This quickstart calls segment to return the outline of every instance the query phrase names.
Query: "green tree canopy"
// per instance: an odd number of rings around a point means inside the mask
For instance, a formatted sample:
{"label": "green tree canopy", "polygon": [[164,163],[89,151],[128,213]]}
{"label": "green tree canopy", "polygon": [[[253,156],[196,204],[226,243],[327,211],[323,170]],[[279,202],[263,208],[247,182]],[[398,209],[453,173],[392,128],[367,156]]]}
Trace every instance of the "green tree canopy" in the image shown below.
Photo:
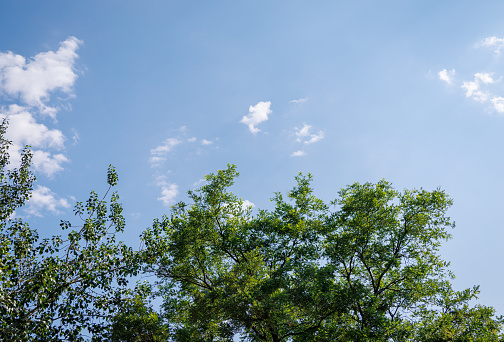
{"label": "green tree canopy", "polygon": [[[22,207],[30,197],[34,177],[30,171],[31,152],[25,148],[19,169],[8,169],[9,160],[8,149],[10,142],[4,138],[7,125],[5,120],[0,126],[0,341],[77,341],[85,339],[83,331],[99,340],[108,318],[112,317],[122,298],[130,292],[126,286],[128,276],[137,272],[140,265],[138,254],[121,242],[116,242],[115,233],[124,230],[124,220],[117,193],[112,193],[109,206],[105,200],[109,191],[100,199],[93,191],[86,203],[77,202],[75,213],[84,221],[81,226],[73,226],[68,222],[61,222],[61,229],[69,231],[65,237],[58,235],[40,240],[37,231],[21,220],[13,217],[15,210]],[[117,183],[117,174],[110,166],[107,179],[110,189]]]}
{"label": "green tree canopy", "polygon": [[[471,306],[469,301],[477,299],[478,287],[456,292],[449,283],[453,276],[439,253],[440,244],[450,237],[449,231],[454,225],[446,214],[452,202],[441,189],[395,191],[389,182],[353,184],[341,190],[335,200],[328,204],[313,195],[311,174],[295,176],[296,185],[286,196],[275,192],[272,210],[253,209],[228,190],[238,175],[235,165],[206,176],[206,184],[197,190],[188,192],[191,203],[179,203],[173,207],[171,215],[156,220],[141,236],[145,248],[137,252],[116,239],[116,234],[123,231],[125,224],[117,193],[108,194],[117,181],[115,170],[110,166],[107,177],[109,188],[101,199],[94,191],[85,203],[77,202],[74,212],[83,222],[75,227],[65,220],[60,223],[65,234],[40,239],[36,230],[13,214],[29,200],[35,178],[30,171],[31,154],[28,148],[24,150],[19,168],[9,169],[8,142],[5,138],[6,121],[0,125],[0,341],[189,341],[193,342],[232,341],[239,335],[243,340],[277,342],[342,341],[504,341],[502,317],[495,317],[494,308],[479,305]],[[128,288],[128,276],[140,274],[158,276],[160,290],[154,293],[149,285],[139,285],[134,289]],[[162,298],[161,312],[156,312],[146,299],[158,293]]]}
{"label": "green tree canopy", "polygon": [[[274,210],[257,210],[256,214],[228,189],[238,175],[234,166],[206,176],[206,185],[189,193],[192,204],[179,203],[173,207],[171,215],[155,221],[152,227],[143,233],[149,270],[161,278],[165,317],[170,324],[172,339],[176,341],[231,341],[236,333],[250,341],[397,341],[444,340],[471,340],[474,335],[485,336],[486,340],[499,340],[502,321],[494,318],[494,309],[481,306],[469,308],[466,301],[475,296],[475,290],[452,291],[449,280],[453,277],[439,254],[441,243],[450,237],[448,230],[455,226],[445,214],[452,202],[442,190],[406,190],[398,193],[388,182],[353,184],[340,191],[338,198],[328,205],[314,196],[310,185],[311,175],[297,175],[295,187],[285,197],[277,192],[273,198]],[[447,312],[449,301],[459,309]]]}

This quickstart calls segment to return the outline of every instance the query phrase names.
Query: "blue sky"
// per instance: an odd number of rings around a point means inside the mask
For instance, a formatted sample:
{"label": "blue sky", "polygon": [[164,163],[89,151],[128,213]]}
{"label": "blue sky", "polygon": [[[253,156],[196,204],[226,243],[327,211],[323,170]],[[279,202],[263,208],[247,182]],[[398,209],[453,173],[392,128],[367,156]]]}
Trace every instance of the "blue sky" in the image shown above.
{"label": "blue sky", "polygon": [[204,175],[234,162],[241,174],[233,191],[259,208],[268,208],[274,191],[289,191],[299,170],[313,173],[315,193],[327,202],[335,198],[338,190],[351,183],[387,179],[397,188],[445,189],[455,201],[449,215],[458,223],[451,240],[442,248],[443,256],[452,263],[457,289],[481,284],[481,303],[495,306],[502,315],[504,310],[502,263],[504,259],[504,191],[502,147],[504,143],[504,3],[464,1],[358,1],[348,2],[320,1],[7,1],[0,4],[0,116],[10,118],[9,138],[13,140],[12,159],[18,158],[17,150],[27,143],[34,149],[34,168],[38,181],[28,207],[16,214],[24,217],[44,235],[59,233],[59,220],[72,218],[72,206],[76,200],[85,200],[90,190],[105,191],[107,165],[115,164],[120,178],[118,189],[126,212],[127,227],[124,239],[137,247],[139,234],[157,217],[169,212],[169,205],[186,198],[185,191],[196,188]]}

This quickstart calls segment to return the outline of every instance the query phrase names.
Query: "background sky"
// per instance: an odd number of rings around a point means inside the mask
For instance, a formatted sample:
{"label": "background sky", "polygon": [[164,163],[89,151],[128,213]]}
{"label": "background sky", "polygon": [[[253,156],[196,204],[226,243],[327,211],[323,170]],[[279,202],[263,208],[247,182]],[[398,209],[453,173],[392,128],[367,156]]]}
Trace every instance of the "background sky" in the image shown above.
{"label": "background sky", "polygon": [[501,153],[504,143],[504,2],[496,1],[287,1],[113,1],[4,1],[0,5],[0,116],[10,119],[8,136],[13,142],[11,155],[14,165],[24,144],[32,145],[37,183],[28,207],[17,212],[44,236],[59,234],[59,219],[69,219],[78,224],[71,210],[76,201],[86,200],[90,190],[105,192],[107,165],[114,164],[119,174],[119,192],[128,224],[123,239],[138,248],[138,235],[156,218],[169,213],[170,204],[187,199],[186,191],[197,187],[204,175],[226,167],[227,162],[236,164],[241,175],[232,191],[258,208],[272,208],[269,200],[275,191],[287,192],[294,184],[294,176],[300,171],[313,173],[315,194],[327,201],[335,199],[339,189],[354,182],[376,182],[384,178],[400,190],[407,188],[444,189],[455,201],[449,213],[458,226],[441,251],[457,277],[454,283],[457,290],[481,284],[480,304],[495,306],[499,314],[504,314],[504,298],[502,294],[504,251],[504,161]]}

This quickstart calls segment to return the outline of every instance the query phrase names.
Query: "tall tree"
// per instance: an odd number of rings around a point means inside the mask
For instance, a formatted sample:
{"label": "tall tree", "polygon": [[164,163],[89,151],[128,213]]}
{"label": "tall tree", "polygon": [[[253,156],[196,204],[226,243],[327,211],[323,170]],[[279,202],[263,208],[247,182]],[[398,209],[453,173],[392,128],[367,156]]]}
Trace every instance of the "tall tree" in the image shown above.
{"label": "tall tree", "polygon": [[35,341],[84,340],[84,332],[94,334],[99,341],[99,333],[106,327],[106,319],[111,317],[120,300],[128,291],[125,287],[128,275],[133,274],[138,270],[138,254],[121,242],[116,242],[115,233],[124,230],[124,220],[118,194],[112,193],[108,207],[105,199],[109,191],[117,183],[117,176],[113,168],[109,168],[107,180],[109,188],[102,200],[93,191],[85,204],[78,202],[74,213],[83,219],[82,226],[73,226],[68,222],[61,222],[61,228],[70,231],[65,237],[58,235],[40,240],[36,230],[18,218],[13,218],[14,211],[23,206],[29,198],[35,178],[30,171],[31,152],[25,148],[19,169],[8,170],[9,159],[8,148],[11,143],[4,138],[8,123],[4,121],[0,126],[0,341]]}
{"label": "tall tree", "polygon": [[[448,263],[441,259],[438,252],[442,241],[450,237],[447,229],[454,225],[445,214],[452,202],[443,191],[407,190],[402,193],[395,191],[388,182],[354,184],[340,191],[339,198],[334,201],[335,211],[314,195],[310,186],[311,176],[297,175],[295,186],[285,199],[279,192],[274,195],[275,210],[258,210],[254,217],[250,208],[245,208],[242,200],[228,191],[238,173],[233,165],[206,177],[207,184],[196,191],[189,191],[191,205],[181,202],[174,206],[171,215],[155,221],[152,227],[144,232],[143,238],[146,244],[146,261],[151,265],[149,269],[163,279],[164,313],[171,326],[171,336],[174,341],[231,341],[236,333],[250,341],[404,341],[427,335],[440,314],[432,308],[440,307],[439,296],[445,293],[450,299],[461,295],[450,289]],[[496,338],[500,336],[501,322],[493,318],[493,311],[483,307],[476,307],[472,318],[485,317],[487,332]]]}
{"label": "tall tree", "polygon": [[169,338],[168,333],[168,326],[164,323],[162,318],[149,304],[147,297],[150,293],[150,286],[143,284],[144,288],[138,287],[135,295],[129,298],[124,299],[119,305],[118,313],[111,319],[111,323],[107,333],[103,334],[104,341],[115,342],[164,342]]}

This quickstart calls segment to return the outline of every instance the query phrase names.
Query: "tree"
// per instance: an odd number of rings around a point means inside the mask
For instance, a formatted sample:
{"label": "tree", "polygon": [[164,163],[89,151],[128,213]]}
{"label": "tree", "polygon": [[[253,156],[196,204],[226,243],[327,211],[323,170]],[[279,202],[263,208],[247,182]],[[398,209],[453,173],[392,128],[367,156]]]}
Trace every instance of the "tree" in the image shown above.
{"label": "tree", "polygon": [[117,181],[117,176],[113,167],[109,167],[107,180],[109,189],[101,201],[95,192],[91,192],[90,197],[85,204],[78,202],[74,213],[82,218],[83,226],[74,227],[68,222],[61,222],[61,229],[70,231],[64,238],[60,235],[40,240],[36,231],[20,219],[13,217],[15,210],[22,207],[29,198],[35,178],[30,171],[31,154],[28,148],[24,148],[19,169],[8,170],[9,159],[8,150],[10,143],[4,137],[8,125],[5,120],[0,126],[0,340],[5,341],[35,341],[84,340],[83,333],[88,331],[99,341],[100,332],[104,331],[107,318],[111,317],[122,297],[130,292],[126,287],[128,276],[138,271],[138,254],[122,243],[115,240],[115,233],[124,230],[124,221],[118,195],[113,192],[108,207],[105,198]]}
{"label": "tree", "polygon": [[168,328],[164,323],[162,317],[159,316],[149,304],[146,297],[150,294],[150,286],[144,285],[139,287],[135,290],[136,295],[121,302],[119,311],[111,320],[111,324],[108,332],[105,336],[107,341],[114,342],[157,342],[166,341],[168,337]]}
{"label": "tree", "polygon": [[[110,166],[107,177],[109,188],[101,200],[94,191],[85,203],[77,202],[74,212],[83,220],[82,226],[73,226],[67,221],[61,221],[61,228],[69,233],[40,240],[36,231],[13,214],[29,199],[35,179],[30,171],[31,153],[27,147],[23,152],[19,169],[9,169],[8,142],[4,137],[7,125],[5,121],[0,125],[0,340],[5,341],[163,341],[232,341],[237,333],[246,341],[296,342],[319,341],[504,341],[502,332],[504,318],[495,316],[494,308],[477,305],[471,308],[469,301],[477,298],[478,288],[454,291],[449,283],[452,276],[439,254],[440,243],[451,237],[447,229],[455,226],[445,214],[452,202],[443,191],[407,190],[398,193],[388,182],[353,184],[340,191],[337,199],[328,205],[313,195],[310,175],[297,175],[295,188],[285,197],[275,192],[273,210],[253,210],[228,190],[238,175],[235,165],[206,176],[207,183],[196,191],[188,191],[192,204],[180,202],[173,207],[171,215],[157,220],[141,236],[146,248],[137,252],[116,239],[116,234],[123,231],[125,224],[118,195],[112,192],[108,205],[105,199],[118,180],[114,168]],[[139,285],[133,290],[128,288],[128,277],[142,272],[156,274],[160,280],[160,294],[163,298],[162,313],[156,313],[146,299],[152,294],[149,286]]]}
{"label": "tree", "polygon": [[340,191],[338,199],[331,203],[336,210],[314,196],[310,186],[311,176],[299,174],[296,178],[297,185],[288,194],[287,201],[279,192],[274,195],[275,210],[258,210],[254,217],[251,208],[245,208],[242,200],[228,191],[238,173],[233,165],[206,177],[207,184],[195,191],[188,191],[192,204],[180,203],[174,206],[171,215],[156,221],[142,236],[146,245],[145,260],[150,266],[148,270],[161,278],[165,317],[170,324],[170,336],[175,341],[231,341],[236,333],[249,341],[393,341],[421,340],[432,335],[433,325],[440,324],[453,330],[460,330],[454,322],[468,322],[496,340],[501,338],[502,321],[493,317],[493,309],[479,306],[471,310],[465,306],[451,316],[450,326],[442,314],[441,294],[446,301],[467,298],[467,292],[454,292],[450,286],[451,274],[438,252],[442,241],[450,237],[447,229],[455,226],[445,214],[452,202],[443,191],[407,190],[400,194],[387,182],[354,184]]}
{"label": "tree", "polygon": [[437,307],[423,308],[417,313],[420,318],[415,336],[416,340],[429,342],[440,341],[475,341],[479,342],[490,341],[503,341],[503,336],[499,333],[502,329],[503,319],[502,317],[495,319],[495,310],[490,307],[486,307],[479,305],[471,308],[468,303],[471,299],[476,299],[479,291],[477,285],[476,287],[455,293],[450,290],[439,293],[436,301]]}

